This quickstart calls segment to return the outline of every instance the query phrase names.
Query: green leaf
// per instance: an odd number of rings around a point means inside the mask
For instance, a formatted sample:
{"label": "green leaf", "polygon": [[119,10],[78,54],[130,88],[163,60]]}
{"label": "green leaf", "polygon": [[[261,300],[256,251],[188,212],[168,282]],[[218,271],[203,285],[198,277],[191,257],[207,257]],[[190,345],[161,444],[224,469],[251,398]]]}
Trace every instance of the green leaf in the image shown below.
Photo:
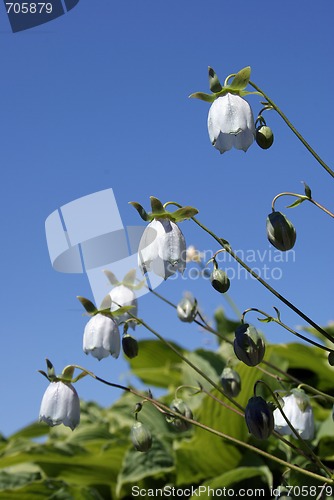
{"label": "green leaf", "polygon": [[248,66],[241,70],[237,73],[229,86],[231,88],[234,90],[244,90],[248,84],[250,79],[251,72],[251,68],[252,67]]}
{"label": "green leaf", "polygon": [[[133,373],[136,376],[145,384],[149,386],[166,387],[181,385],[181,361],[178,355],[169,349],[163,342],[156,340],[144,340],[138,342],[139,348],[140,356],[136,357],[129,361],[130,366]],[[182,348],[171,342],[172,345],[178,349],[178,351],[183,352]]]}
{"label": "green leaf", "polygon": [[103,271],[106,276],[108,279],[111,285],[116,286],[120,284],[120,283],[116,276],[111,271],[106,269],[106,270]]}
{"label": "green leaf", "polygon": [[39,422],[35,422],[27,426],[12,434],[9,439],[12,440],[18,439],[20,438],[31,439],[43,436],[48,434],[50,430],[50,427],[41,425]]}
{"label": "green leaf", "polygon": [[312,198],[311,189],[303,180],[305,195],[310,199]]}
{"label": "green leaf", "polygon": [[126,286],[130,285],[131,286],[135,284],[136,280],[136,269],[132,269],[124,276],[123,280],[123,284]]}
{"label": "green leaf", "polygon": [[145,210],[139,203],[135,202],[129,202],[138,212],[141,218],[145,221],[149,221],[150,219],[146,211]]}
{"label": "green leaf", "polygon": [[[187,484],[190,477],[193,485],[222,474],[237,467],[243,456],[243,450],[226,440],[220,439],[216,436],[195,426],[193,438],[175,444],[177,480],[177,485]],[[196,420],[214,429],[245,442],[249,440],[249,434],[243,417],[233,413],[226,407],[218,404],[210,396],[205,396],[202,401],[201,407],[196,410]],[[242,381],[242,390],[236,399],[241,406],[246,406],[248,400],[253,394],[253,388],[255,383],[259,378],[257,370],[240,363],[236,367]],[[211,393],[220,399],[224,399],[221,394],[214,390]]]}
{"label": "green leaf", "polygon": [[[270,469],[264,465],[259,467],[258,466],[250,467],[238,467],[210,480],[201,484],[208,490],[210,488],[215,489],[219,489],[224,487],[228,488],[241,482],[241,481],[245,481],[255,477],[259,477],[263,480],[261,481],[269,487],[272,487],[273,479]],[[190,498],[195,500],[196,495]]]}
{"label": "green leaf", "polygon": [[[123,497],[124,493],[131,494],[131,490],[130,485],[138,485],[142,481],[146,478],[150,478],[151,483],[155,477],[163,477],[175,470],[174,469],[174,461],[171,447],[164,442],[159,440],[157,436],[153,436],[153,441],[151,449],[146,453],[138,452],[131,448],[125,456],[121,472],[119,474],[116,493],[118,498]],[[129,486],[128,490],[124,489],[127,484]]]}
{"label": "green leaf", "polygon": [[269,317],[265,317],[267,318],[258,318],[257,317],[258,321],[265,323],[269,323],[273,321],[273,318]]}
{"label": "green leaf", "polygon": [[97,308],[96,307],[90,300],[85,298],[81,296],[77,296],[77,298],[81,303],[85,309],[89,314],[94,314],[97,312]]}
{"label": "green leaf", "polygon": [[202,100],[208,102],[212,103],[216,98],[215,94],[208,94],[201,92],[197,92],[190,95],[189,98],[194,98]]}
{"label": "green leaf", "polygon": [[297,200],[292,203],[292,204],[287,206],[286,208],[292,208],[296,207],[301,204],[301,203],[305,201],[305,198],[298,198]]}
{"label": "green leaf", "polygon": [[67,380],[65,381],[71,382],[75,368],[73,365],[67,365],[63,370],[61,376],[61,378]]}
{"label": "green leaf", "polygon": [[213,69],[214,68],[209,67],[208,69],[209,83],[211,92],[216,93],[221,91],[222,89],[222,87],[217,75]]}
{"label": "green leaf", "polygon": [[165,214],[166,212],[161,202],[158,198],[151,196],[150,199],[151,203],[152,215],[154,214],[158,215],[161,214]]}
{"label": "green leaf", "polygon": [[187,219],[189,219],[193,217],[198,214],[198,210],[196,208],[188,206],[186,206],[176,210],[172,215],[175,222],[181,222]]}

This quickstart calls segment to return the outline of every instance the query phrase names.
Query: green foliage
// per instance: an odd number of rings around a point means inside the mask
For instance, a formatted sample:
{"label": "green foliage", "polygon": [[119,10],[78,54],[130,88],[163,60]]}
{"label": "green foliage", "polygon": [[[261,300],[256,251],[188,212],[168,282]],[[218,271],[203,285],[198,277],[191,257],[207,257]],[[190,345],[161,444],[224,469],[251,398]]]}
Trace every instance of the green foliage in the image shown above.
{"label": "green foliage", "polygon": [[[221,488],[263,488],[269,498],[270,488],[281,484],[300,485],[321,485],[294,471],[288,473],[286,468],[195,425],[183,433],[167,422],[163,414],[147,401],[137,417],[151,432],[153,439],[152,448],[146,453],[137,452],[130,442],[130,430],[134,422],[134,409],[140,398],[125,392],[110,408],[103,408],[92,402],[82,402],[81,425],[73,432],[62,426],[51,428],[39,423],[33,423],[0,442],[0,499],[32,500],[49,498],[63,500],[94,500],[132,497],[132,488],[162,488],[168,485],[178,488],[200,487]],[[175,389],[181,385],[202,386],[206,392],[194,394],[194,389],[182,388],[182,398],[191,409],[195,420],[223,434],[253,445],[284,460],[290,460],[319,473],[312,461],[297,456],[273,434],[268,440],[258,441],[250,435],[243,417],[231,411],[232,403],[160,341],[145,340],[140,342],[140,356],[128,361],[132,372],[147,387],[164,389],[165,393],[160,399],[167,407],[175,396]],[[323,391],[332,392],[333,368],[328,364],[326,352],[312,346],[291,343],[284,345],[268,345],[266,352],[266,371],[279,375],[270,365],[274,364]],[[316,419],[316,436],[310,445],[329,467],[334,463],[334,424],[332,418],[332,405],[320,398],[312,401]],[[190,352],[174,344],[172,345],[219,386],[221,373],[232,355],[221,343],[216,351],[201,349]],[[253,393],[255,382],[262,378],[273,390],[290,389],[289,384],[280,382],[257,367],[249,367],[235,359],[234,367],[242,379],[242,389],[235,401],[244,408]],[[227,319],[221,309],[216,313],[217,331],[228,340],[239,323]],[[261,385],[257,394],[271,401],[269,393]]]}

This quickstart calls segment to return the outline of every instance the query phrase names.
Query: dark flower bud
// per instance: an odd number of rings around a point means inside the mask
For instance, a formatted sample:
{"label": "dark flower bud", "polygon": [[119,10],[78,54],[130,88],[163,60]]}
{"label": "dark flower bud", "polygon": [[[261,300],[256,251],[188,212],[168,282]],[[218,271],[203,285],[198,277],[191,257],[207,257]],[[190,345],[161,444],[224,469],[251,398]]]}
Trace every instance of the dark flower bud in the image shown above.
{"label": "dark flower bud", "polygon": [[124,334],[122,338],[122,345],[123,351],[126,356],[131,359],[137,356],[138,354],[138,343],[136,339],[129,334]]}
{"label": "dark flower bud", "polygon": [[143,452],[147,452],[151,448],[152,442],[152,437],[150,432],[141,422],[137,421],[133,424],[131,431],[131,439],[133,444],[137,451]]}
{"label": "dark flower bud", "polygon": [[276,248],[282,251],[287,251],[293,248],[296,240],[296,231],[293,225],[287,217],[280,212],[274,211],[268,215],[266,225],[267,237],[270,243]]}
{"label": "dark flower bud", "polygon": [[223,389],[226,394],[231,397],[237,397],[241,390],[241,379],[239,375],[236,371],[229,367],[225,367],[222,373],[221,377],[221,381]]}
{"label": "dark flower bud", "polygon": [[274,139],[274,135],[270,127],[263,125],[256,129],[256,141],[259,146],[263,149],[266,149],[270,148],[273,143]]}
{"label": "dark flower bud", "polygon": [[235,332],[234,347],[234,351],[238,359],[244,363],[249,366],[255,366],[259,364],[263,359],[265,352],[265,344],[263,339],[254,326],[245,323],[240,325]]}
{"label": "dark flower bud", "polygon": [[249,431],[255,438],[260,439],[267,439],[271,434],[274,429],[274,422],[273,411],[263,398],[258,396],[250,398],[247,405],[245,409],[245,418],[247,426]]}
{"label": "dark flower bud", "polygon": [[227,292],[230,286],[230,281],[226,273],[221,269],[214,269],[211,274],[210,280],[212,285],[218,292],[223,293]]}
{"label": "dark flower bud", "polygon": [[[177,398],[173,400],[170,406],[171,409],[176,412],[180,413],[181,415],[191,419],[193,418],[193,415],[191,409],[186,405],[182,399]],[[191,428],[191,424],[186,421],[183,420],[176,417],[171,417],[168,421],[172,423],[178,430],[183,431],[189,430]]]}
{"label": "dark flower bud", "polygon": [[193,299],[189,297],[185,297],[178,303],[177,308],[177,314],[179,319],[184,322],[192,322],[195,318],[197,314],[197,303],[196,299]]}

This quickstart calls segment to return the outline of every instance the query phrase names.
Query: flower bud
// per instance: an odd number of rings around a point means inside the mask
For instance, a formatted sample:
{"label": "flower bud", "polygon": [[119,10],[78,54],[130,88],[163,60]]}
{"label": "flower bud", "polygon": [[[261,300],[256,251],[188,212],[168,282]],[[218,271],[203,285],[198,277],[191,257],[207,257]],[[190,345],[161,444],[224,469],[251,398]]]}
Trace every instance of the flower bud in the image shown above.
{"label": "flower bud", "polygon": [[249,399],[248,403],[245,409],[245,418],[247,426],[249,431],[255,438],[260,439],[267,439],[271,434],[274,428],[274,420],[273,413],[270,407],[262,397],[257,396]]}
{"label": "flower bud", "polygon": [[138,354],[138,343],[136,339],[129,334],[124,334],[122,338],[122,345],[123,351],[126,356],[131,359],[135,358]]}
{"label": "flower bud", "polygon": [[147,452],[151,448],[152,444],[152,437],[150,431],[141,422],[137,421],[132,425],[131,431],[131,439],[133,444],[137,451],[143,452]]}
{"label": "flower bud", "polygon": [[[186,405],[182,399],[177,398],[173,400],[170,406],[171,409],[175,411],[188,418],[192,419],[193,415],[191,409]],[[191,424],[183,420],[176,417],[172,417],[170,421],[177,429],[181,431],[185,431],[191,428]]]}
{"label": "flower bud", "polygon": [[263,339],[254,326],[245,323],[240,325],[235,332],[234,347],[234,351],[238,359],[244,363],[249,366],[255,366],[259,364],[262,360],[264,356],[265,352],[265,344]]}
{"label": "flower bud", "polygon": [[269,241],[273,246],[279,250],[283,251],[287,251],[293,248],[296,240],[296,231],[293,225],[290,221],[285,215],[280,212],[274,211],[268,215],[266,225],[267,237]]}
{"label": "flower bud", "polygon": [[195,318],[197,314],[197,303],[196,299],[193,299],[189,297],[185,297],[178,303],[177,308],[177,315],[180,320],[184,322],[192,322]]}
{"label": "flower bud", "polygon": [[238,396],[241,390],[241,380],[239,375],[236,371],[229,367],[225,367],[222,373],[221,377],[221,381],[224,392],[229,396],[233,398]]}
{"label": "flower bud", "polygon": [[267,149],[271,147],[273,143],[274,139],[274,136],[272,131],[270,127],[263,125],[256,129],[256,141],[259,146],[263,149]]}
{"label": "flower bud", "polygon": [[230,286],[230,281],[226,273],[226,272],[221,269],[214,269],[211,274],[210,280],[212,285],[218,292],[223,293],[227,292]]}

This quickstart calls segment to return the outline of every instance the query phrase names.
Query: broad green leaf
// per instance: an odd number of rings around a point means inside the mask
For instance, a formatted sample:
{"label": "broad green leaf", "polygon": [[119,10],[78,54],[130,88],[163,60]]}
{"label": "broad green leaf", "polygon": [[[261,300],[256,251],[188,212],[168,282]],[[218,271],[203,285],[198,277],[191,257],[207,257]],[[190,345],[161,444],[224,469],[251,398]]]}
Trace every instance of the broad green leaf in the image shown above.
{"label": "broad green leaf", "polygon": [[124,459],[123,466],[118,478],[117,489],[117,498],[121,498],[121,493],[125,486],[133,484],[137,485],[146,478],[150,478],[151,483],[156,476],[164,476],[174,471],[174,460],[171,447],[166,443],[154,436],[153,440],[152,447],[148,452],[144,453],[139,452],[131,448],[127,453]]}
{"label": "broad green leaf", "polygon": [[50,430],[50,427],[46,425],[42,425],[42,424],[38,422],[35,422],[21,429],[13,434],[9,437],[10,440],[14,440],[19,438],[23,438],[30,439],[40,437],[48,434]]}
{"label": "broad green leaf", "polygon": [[[225,364],[221,356],[212,352],[201,350],[185,354],[185,357],[198,368],[215,383],[219,385],[220,379],[220,375]],[[182,365],[182,383],[186,385],[191,385],[196,386],[199,382],[205,389],[210,390],[213,388],[211,384],[191,367],[187,363],[183,362]]]}
{"label": "broad green leaf", "polygon": [[[179,356],[175,353],[162,342],[157,340],[146,340],[138,342],[140,355],[128,361],[134,375],[138,377],[141,381],[149,386],[163,387],[176,386],[181,384],[181,375],[180,360]],[[183,353],[183,349],[172,342],[171,344]]]}
{"label": "broad green leaf", "polygon": [[[175,443],[177,480],[177,484],[187,484],[190,477],[193,484],[199,483],[222,474],[237,467],[243,455],[242,450],[229,442],[212,434],[207,431],[194,426],[194,436],[189,440]],[[196,410],[196,418],[199,422],[223,433],[234,437],[242,441],[248,441],[249,435],[244,419],[227,408],[219,404],[209,396],[205,396],[202,401],[201,407]],[[244,407],[249,399],[253,394],[254,383],[260,378],[258,370],[239,363],[236,368],[242,380],[242,389],[236,401]],[[212,394],[230,404],[221,394],[214,390]]]}
{"label": "broad green leaf", "polygon": [[332,391],[333,385],[334,368],[330,366],[327,359],[328,353],[325,351],[315,347],[306,345],[299,343],[292,343],[286,344],[275,345],[274,352],[277,356],[279,356],[289,363],[289,368],[296,377],[311,385],[315,384],[318,389],[325,392],[328,391]]}
{"label": "broad green leaf", "polygon": [[[271,487],[273,482],[272,474],[267,466],[264,465],[259,467],[238,467],[223,474],[208,481],[205,481],[201,486],[209,490],[209,488],[216,489],[220,489],[224,487],[228,488],[241,482],[256,477],[260,477],[263,483]],[[195,500],[196,496],[195,495],[190,498]]]}

